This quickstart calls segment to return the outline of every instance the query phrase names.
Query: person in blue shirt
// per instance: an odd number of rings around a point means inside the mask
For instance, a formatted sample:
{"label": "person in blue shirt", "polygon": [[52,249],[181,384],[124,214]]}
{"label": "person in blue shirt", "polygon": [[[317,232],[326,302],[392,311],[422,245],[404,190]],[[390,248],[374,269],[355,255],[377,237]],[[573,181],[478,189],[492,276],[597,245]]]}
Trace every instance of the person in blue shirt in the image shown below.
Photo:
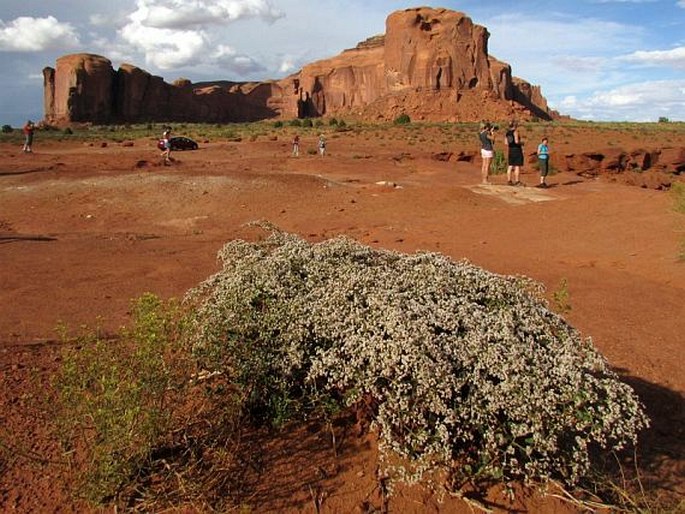
{"label": "person in blue shirt", "polygon": [[538,160],[540,175],[540,182],[538,187],[543,188],[547,188],[546,178],[548,174],[549,170],[549,153],[548,138],[544,137],[541,142],[538,146],[537,151]]}

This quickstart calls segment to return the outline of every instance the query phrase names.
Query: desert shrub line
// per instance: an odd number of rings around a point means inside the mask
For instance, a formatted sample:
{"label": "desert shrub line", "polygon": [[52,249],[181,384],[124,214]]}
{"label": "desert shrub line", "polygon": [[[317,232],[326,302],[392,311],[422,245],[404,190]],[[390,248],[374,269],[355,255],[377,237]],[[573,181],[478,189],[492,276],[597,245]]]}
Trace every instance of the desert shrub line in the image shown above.
{"label": "desert shrub line", "polygon": [[[435,253],[404,254],[373,249],[343,236],[313,245],[293,235],[275,231],[261,242],[232,241],[219,252],[223,268],[189,293],[186,299],[196,312],[191,326],[193,353],[205,369],[220,372],[238,385],[247,412],[264,419],[288,419],[335,400],[350,406],[372,397],[375,408],[372,421],[379,434],[380,446],[392,477],[417,482],[427,472],[446,470],[458,484],[462,477],[476,476],[491,480],[544,481],[554,476],[572,485],[589,470],[592,448],[617,449],[636,442],[638,432],[649,423],[632,388],[621,382],[592,344],[547,307],[539,285],[526,278],[501,276]],[[392,455],[401,457],[400,466],[391,467]]]}

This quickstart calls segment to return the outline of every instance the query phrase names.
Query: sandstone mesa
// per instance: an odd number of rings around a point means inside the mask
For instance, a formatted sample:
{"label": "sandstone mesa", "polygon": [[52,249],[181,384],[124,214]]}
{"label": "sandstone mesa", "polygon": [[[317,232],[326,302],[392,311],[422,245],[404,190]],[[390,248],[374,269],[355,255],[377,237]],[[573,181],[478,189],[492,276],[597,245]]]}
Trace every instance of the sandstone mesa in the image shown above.
{"label": "sandstone mesa", "polygon": [[115,71],[110,60],[101,56],[86,53],[67,55],[57,59],[55,68],[47,67],[43,70],[45,121],[54,124],[66,124],[74,122],[119,123],[158,121],[181,122],[246,122],[267,119],[348,115],[370,120],[390,120],[407,113],[412,119],[436,121],[471,121],[508,118],[549,120],[560,116],[549,108],[540,88],[512,75],[511,66],[488,55],[488,31],[463,13],[441,8],[418,7],[394,12],[387,17],[385,35],[375,36],[336,56],[306,65],[298,72],[283,79],[260,82],[239,82],[223,81],[194,83],[180,79],[171,84],[131,64],[123,64]]}

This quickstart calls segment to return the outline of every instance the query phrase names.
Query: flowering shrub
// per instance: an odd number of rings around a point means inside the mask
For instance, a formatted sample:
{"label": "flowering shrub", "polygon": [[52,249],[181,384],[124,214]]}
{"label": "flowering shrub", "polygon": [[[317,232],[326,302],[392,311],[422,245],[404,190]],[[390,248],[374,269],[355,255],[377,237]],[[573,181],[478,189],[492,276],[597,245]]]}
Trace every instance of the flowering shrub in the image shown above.
{"label": "flowering shrub", "polygon": [[505,480],[543,480],[553,476],[572,484],[588,470],[591,447],[618,449],[636,440],[637,433],[649,423],[634,392],[611,371],[590,340],[584,340],[561,317],[548,310],[539,285],[525,278],[500,276],[438,254],[422,253],[411,255],[373,249],[343,237],[313,245],[292,235],[275,232],[262,242],[231,241],[218,253],[224,268],[188,294],[196,304],[194,351],[208,370],[223,372],[241,386],[245,403],[271,415],[297,411],[322,394],[341,399],[349,405],[371,397],[375,406],[374,420],[384,455],[400,455],[404,480],[418,480],[426,471],[447,470],[457,485],[462,477],[473,476]]}

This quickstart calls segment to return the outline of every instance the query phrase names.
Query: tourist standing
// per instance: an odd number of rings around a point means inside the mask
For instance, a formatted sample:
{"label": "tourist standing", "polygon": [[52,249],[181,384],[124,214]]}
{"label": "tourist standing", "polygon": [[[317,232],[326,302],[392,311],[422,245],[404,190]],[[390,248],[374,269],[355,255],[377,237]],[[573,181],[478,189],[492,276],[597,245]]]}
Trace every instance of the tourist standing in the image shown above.
{"label": "tourist standing", "polygon": [[540,182],[538,187],[543,188],[547,188],[546,178],[548,174],[549,170],[549,153],[548,138],[544,137],[541,142],[538,146],[537,150],[538,162],[540,174]]}
{"label": "tourist standing", "polygon": [[494,156],[494,135],[495,127],[487,122],[483,122],[480,127],[479,138],[481,145],[481,153],[482,161],[481,172],[482,184],[489,184],[489,177],[492,160]]}
{"label": "tourist standing", "polygon": [[161,155],[164,157],[164,164],[169,165],[171,161],[171,127],[167,126],[164,131],[162,136],[163,146],[164,149]]}
{"label": "tourist standing", "polygon": [[298,134],[296,134],[293,139],[292,144],[292,156],[296,157],[299,156],[299,150],[300,138]]}
{"label": "tourist standing", "polygon": [[319,153],[321,157],[324,157],[326,152],[326,142],[325,138],[323,134],[320,134],[318,144]]}
{"label": "tourist standing", "polygon": [[25,137],[25,141],[23,147],[23,152],[28,153],[32,153],[32,146],[35,128],[34,123],[29,119],[23,127],[23,132]]}
{"label": "tourist standing", "polygon": [[523,185],[520,180],[520,170],[524,163],[523,150],[522,146],[523,146],[518,127],[518,123],[516,121],[512,121],[505,135],[505,143],[508,149],[507,183],[511,185],[519,186]]}

